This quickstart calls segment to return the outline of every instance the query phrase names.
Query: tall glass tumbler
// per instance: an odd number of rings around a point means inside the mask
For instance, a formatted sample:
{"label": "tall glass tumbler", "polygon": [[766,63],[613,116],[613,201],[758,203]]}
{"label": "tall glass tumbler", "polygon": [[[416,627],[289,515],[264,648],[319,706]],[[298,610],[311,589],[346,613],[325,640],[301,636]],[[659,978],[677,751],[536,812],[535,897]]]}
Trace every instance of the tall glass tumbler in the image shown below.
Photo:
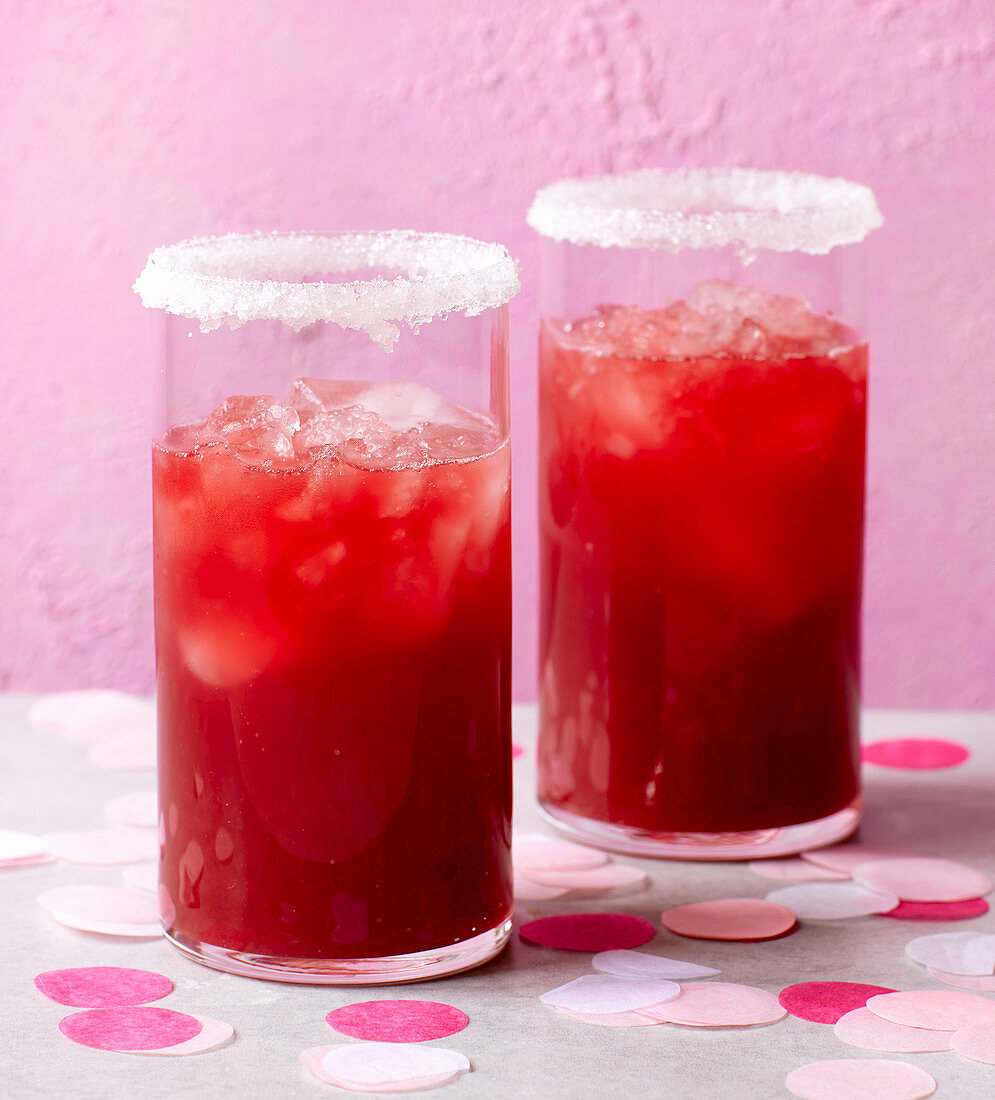
{"label": "tall glass tumbler", "polygon": [[412,981],[469,968],[495,955],[507,940],[511,919],[509,664],[510,645],[509,438],[507,302],[518,291],[517,267],[502,247],[448,235],[384,232],[327,236],[255,235],[192,241],[154,251],[136,285],[145,305],[167,311],[160,411],[153,447],[154,558],[161,829],[160,896],[165,934],[195,960],[235,973],[296,982],[363,983]]}
{"label": "tall glass tumbler", "polygon": [[632,854],[701,860],[781,855],[833,842],[852,832],[859,820],[858,734],[867,349],[864,327],[863,238],[882,221],[871,191],[844,180],[744,170],[648,171],[554,184],[538,192],[528,220],[541,235],[540,442],[541,601],[539,799],[552,823],[576,839]]}

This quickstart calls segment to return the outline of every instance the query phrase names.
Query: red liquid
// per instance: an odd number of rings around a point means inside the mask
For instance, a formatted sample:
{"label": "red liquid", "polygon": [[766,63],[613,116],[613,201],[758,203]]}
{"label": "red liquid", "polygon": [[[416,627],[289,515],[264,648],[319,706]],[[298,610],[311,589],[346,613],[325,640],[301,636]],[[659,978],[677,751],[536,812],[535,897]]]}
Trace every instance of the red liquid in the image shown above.
{"label": "red liquid", "polygon": [[[843,327],[808,313],[795,301],[707,283],[695,293],[733,294],[733,304],[692,313],[683,302],[652,314],[610,306],[572,327],[546,321],[541,338],[541,549],[542,553],[540,799],[551,808],[599,821],[660,833],[749,831],[815,820],[845,808],[858,793],[859,622],[864,492],[866,352]],[[751,295],[768,328],[746,317],[736,295]]]}
{"label": "red liquid", "polygon": [[361,408],[363,384],[296,383],[292,409],[267,398],[231,398],[205,422],[173,429],[153,449],[157,671],[160,739],[160,802],[166,831],[160,878],[176,915],[169,930],[180,939],[261,955],[319,959],[379,958],[460,943],[497,926],[510,915],[510,637],[509,452],[491,425],[416,386],[404,391],[449,416],[448,422],[386,421]]}

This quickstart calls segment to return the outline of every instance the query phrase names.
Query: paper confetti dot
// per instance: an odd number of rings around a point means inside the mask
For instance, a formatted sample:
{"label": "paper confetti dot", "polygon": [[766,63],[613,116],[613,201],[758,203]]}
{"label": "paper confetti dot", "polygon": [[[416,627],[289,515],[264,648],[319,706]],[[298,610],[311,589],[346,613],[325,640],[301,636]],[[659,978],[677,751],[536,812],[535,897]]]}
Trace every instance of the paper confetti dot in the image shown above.
{"label": "paper confetti dot", "polygon": [[562,869],[530,868],[524,875],[538,884],[578,892],[599,893],[615,893],[630,892],[645,885],[647,878],[645,872],[627,865],[611,863],[597,867],[589,868]]}
{"label": "paper confetti dot", "polygon": [[811,1063],[800,1067],[787,1076],[785,1084],[789,1091],[802,1100],[920,1100],[932,1094],[936,1088],[936,1080],[923,1070],[908,1063],[882,1059],[852,1060],[847,1059]]}
{"label": "paper confetti dot", "polygon": [[100,966],[96,967],[71,968],[44,972],[35,977],[34,983],[38,990],[51,1000],[67,1006],[86,1008],[115,1007],[142,1004],[162,998],[173,990],[173,982],[166,976],[155,972],[129,968]]}
{"label": "paper confetti dot", "polygon": [[366,1043],[340,1045],[327,1049],[321,1060],[322,1079],[333,1084],[358,1091],[412,1091],[446,1083],[470,1068],[469,1061],[460,1053],[440,1047],[430,1047],[413,1044]]}
{"label": "paper confetti dot", "polygon": [[216,1050],[229,1044],[234,1038],[234,1029],[231,1025],[209,1017],[196,1015],[192,1017],[202,1026],[200,1032],[192,1038],[183,1042],[166,1047],[142,1050],[141,1053],[149,1055],[178,1056],[201,1054]]}
{"label": "paper confetti dot", "polygon": [[513,894],[516,899],[525,901],[540,900],[548,900],[565,895],[568,891],[567,887],[543,885],[531,879],[523,873],[518,871],[513,871]]}
{"label": "paper confetti dot", "polygon": [[884,1019],[910,1027],[952,1031],[978,1024],[995,1022],[995,1002],[975,993],[956,990],[920,990],[879,995],[868,999],[867,1008]]}
{"label": "paper confetti dot", "polygon": [[120,887],[95,885],[75,885],[55,888],[44,892],[37,898],[38,904],[45,909],[59,922],[75,929],[113,935],[140,937],[152,937],[161,935],[158,904],[155,898],[138,894]]}
{"label": "paper confetti dot", "polygon": [[201,1025],[196,1018],[187,1014],[157,1007],[140,1006],[94,1009],[69,1015],[60,1021],[59,1029],[66,1037],[79,1044],[101,1049],[122,1052],[135,1052],[171,1046],[191,1039],[200,1033]]}
{"label": "paper confetti dot", "polygon": [[673,933],[694,938],[739,941],[748,941],[775,938],[796,928],[796,918],[794,912],[786,906],[754,898],[734,898],[694,903],[667,910],[662,915],[662,923]]}
{"label": "paper confetti dot", "polygon": [[159,883],[159,871],[157,862],[143,862],[126,866],[122,871],[122,875],[126,883],[133,888],[142,892],[155,895],[158,891]]}
{"label": "paper confetti dot", "polygon": [[932,1052],[950,1049],[951,1032],[933,1030],[896,1024],[882,1018],[865,1006],[848,1012],[835,1024],[834,1031],[837,1038],[843,1042],[862,1049],[883,1052]]}
{"label": "paper confetti dot", "polygon": [[28,719],[34,725],[60,733],[71,740],[91,744],[129,732],[155,736],[155,706],[147,701],[115,690],[92,689],[79,691],[69,691],[42,696],[29,708]]}
{"label": "paper confetti dot", "polygon": [[329,1012],[325,1019],[332,1029],[355,1038],[391,1043],[414,1043],[447,1037],[463,1030],[470,1021],[466,1013],[450,1005],[431,1001],[413,1000],[381,1000],[351,1004]]}
{"label": "paper confetti dot", "polygon": [[158,822],[157,796],[155,791],[128,793],[117,797],[105,804],[104,811],[109,820],[117,824],[156,829]]}
{"label": "paper confetti dot", "polygon": [[834,1024],[844,1015],[855,1009],[864,1007],[871,996],[896,991],[892,988],[869,984],[826,980],[797,983],[783,989],[778,998],[779,1002],[791,1015],[807,1021],[826,1024]]}
{"label": "paper confetti dot", "polygon": [[854,871],[854,879],[871,889],[895,895],[903,901],[936,902],[954,902],[977,898],[991,891],[993,885],[988,877],[972,868],[952,860],[921,858],[911,858],[882,860],[859,865]]}
{"label": "paper confetti dot", "polygon": [[611,950],[596,954],[591,960],[594,968],[603,973],[629,978],[646,978],[650,977],[681,981],[686,981],[718,975],[720,970],[697,964],[636,951],[624,950]]}
{"label": "paper confetti dot", "polygon": [[580,1013],[561,1008],[557,1010],[560,1014],[580,1022],[608,1027],[629,1027],[658,1026],[663,1022],[637,1012],[609,1013]]}
{"label": "paper confetti dot", "polygon": [[957,1031],[951,1036],[951,1046],[953,1050],[966,1057],[978,1062],[995,1065],[995,1024],[982,1024],[968,1027]]}
{"label": "paper confetti dot", "polygon": [[980,975],[982,976],[952,974],[932,966],[927,966],[927,972],[937,980],[955,987],[975,991],[995,991],[995,975]]}
{"label": "paper confetti dot", "polygon": [[851,875],[858,865],[879,860],[908,857],[910,853],[898,850],[873,847],[857,842],[803,852],[801,858],[814,864]]}
{"label": "paper confetti dot", "polygon": [[114,826],[104,829],[76,832],[53,832],[44,835],[41,839],[50,852],[58,858],[72,862],[94,865],[107,865],[146,861],[157,858],[159,845],[155,834],[147,830],[124,826]]}
{"label": "paper confetti dot", "polygon": [[844,919],[886,912],[899,905],[899,899],[893,894],[875,891],[855,883],[804,883],[778,889],[766,895],[766,900],[786,906],[795,913],[798,918],[809,920],[827,920]]}
{"label": "paper confetti dot", "polygon": [[675,999],[640,1010],[658,1020],[692,1026],[720,1027],[725,1026],[753,1026],[773,1023],[788,1015],[773,994],[758,988],[733,983],[709,982],[682,986],[680,995]]}
{"label": "paper confetti dot", "polygon": [[907,944],[905,950],[908,957],[924,966],[930,966],[954,974],[985,976],[995,974],[995,934],[969,931],[940,933],[917,937]]}
{"label": "paper confetti dot", "polygon": [[47,851],[40,838],[29,834],[14,830],[0,829],[0,867],[14,867],[54,861],[54,857]]}
{"label": "paper confetti dot", "polygon": [[861,761],[880,766],[899,769],[940,769],[953,767],[963,763],[970,758],[970,750],[961,744],[947,740],[926,738],[908,738],[876,741],[863,745],[861,749]]}
{"label": "paper confetti dot", "polygon": [[633,1011],[674,999],[681,993],[681,986],[675,982],[661,979],[633,978],[622,978],[605,974],[582,976],[541,995],[539,999],[545,1004],[576,1012],[596,1014],[620,1013]]}
{"label": "paper confetti dot", "polygon": [[511,754],[513,759],[517,759],[525,754],[525,747],[521,744],[517,742],[512,742]]}
{"label": "paper confetti dot", "polygon": [[648,921],[628,914],[616,913],[588,913],[550,916],[528,922],[519,928],[519,938],[535,945],[574,951],[590,952],[639,947],[650,941],[655,934],[655,927]]}
{"label": "paper confetti dot", "polygon": [[751,861],[748,865],[753,872],[763,877],[776,880],[801,881],[843,881],[851,878],[848,872],[832,870],[798,857]]}
{"label": "paper confetti dot", "polygon": [[512,857],[515,868],[525,872],[541,869],[575,869],[597,867],[609,863],[609,857],[606,853],[567,841],[536,833],[514,834],[512,844]]}
{"label": "paper confetti dot", "polygon": [[989,911],[989,903],[983,898],[975,898],[970,900],[951,902],[923,902],[901,901],[897,908],[877,916],[903,920],[952,921],[970,919],[983,915]]}

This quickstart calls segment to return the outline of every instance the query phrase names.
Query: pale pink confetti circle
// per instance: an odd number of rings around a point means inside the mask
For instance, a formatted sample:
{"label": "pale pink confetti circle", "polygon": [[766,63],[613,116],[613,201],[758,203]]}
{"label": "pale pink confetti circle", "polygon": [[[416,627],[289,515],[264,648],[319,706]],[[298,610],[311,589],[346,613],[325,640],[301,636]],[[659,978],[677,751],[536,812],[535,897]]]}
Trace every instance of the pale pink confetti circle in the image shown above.
{"label": "pale pink confetti circle", "polygon": [[995,975],[965,975],[953,974],[931,966],[925,967],[929,974],[937,980],[949,985],[966,990],[991,992],[995,990]]}
{"label": "pale pink confetti circle", "polygon": [[592,959],[592,966],[600,972],[627,978],[643,978],[652,977],[680,981],[711,977],[720,974],[720,970],[702,965],[631,950],[612,950],[596,954]]}
{"label": "pale pink confetti circle", "polygon": [[835,1036],[846,1044],[866,1050],[901,1053],[942,1051],[950,1049],[952,1032],[901,1025],[884,1019],[864,1006],[851,1011],[840,1018],[834,1026]]}
{"label": "pale pink confetti circle", "polygon": [[868,999],[867,1007],[877,1015],[889,1021],[911,1027],[950,1031],[985,1023],[995,1023],[995,1002],[976,993],[957,990],[920,990],[879,995]]}
{"label": "pale pink confetti circle", "polygon": [[414,1044],[365,1043],[336,1046],[326,1050],[321,1060],[322,1079],[330,1083],[357,1091],[412,1091],[446,1083],[470,1069],[470,1064],[464,1055],[446,1048],[421,1046]]}
{"label": "pale pink confetti circle", "polygon": [[585,914],[566,914],[541,918],[526,923],[519,928],[519,938],[534,945],[573,951],[590,952],[639,947],[650,941],[655,934],[655,928],[649,921],[628,914],[616,913],[589,913]]}
{"label": "pale pink confetti circle", "polygon": [[156,899],[114,886],[88,885],[73,885],[55,888],[44,892],[37,899],[39,905],[50,913],[59,922],[75,929],[113,935],[140,937],[161,936],[158,907]]}
{"label": "pale pink confetti circle", "polygon": [[125,826],[113,826],[97,830],[73,832],[54,832],[43,835],[42,841],[53,855],[67,861],[92,865],[110,865],[146,861],[157,858],[159,846],[155,834],[148,830]]}
{"label": "pale pink confetti circle", "polygon": [[800,919],[813,920],[837,920],[883,913],[895,908],[900,900],[893,894],[876,891],[856,883],[830,883],[816,882],[799,884],[780,888],[766,895],[766,900],[786,906]]}
{"label": "pale pink confetti circle", "polygon": [[34,984],[43,995],[60,1004],[83,1008],[117,1007],[142,1004],[160,999],[173,991],[173,982],[166,976],[155,972],[129,968],[100,966],[95,967],[72,968],[43,972],[35,977]]}
{"label": "pale pink confetti circle", "polygon": [[119,796],[109,801],[103,809],[108,819],[117,824],[156,829],[158,821],[157,794],[153,791],[131,793]]}
{"label": "pale pink confetti circle", "polygon": [[973,898],[968,900],[952,902],[922,902],[902,901],[895,909],[876,915],[893,919],[935,921],[954,921],[972,919],[988,912],[990,907],[988,902],[983,898]]}
{"label": "pale pink confetti circle", "polygon": [[517,759],[525,754],[525,749],[523,745],[517,742],[512,742],[511,754],[513,759]]}
{"label": "pale pink confetti circle", "polygon": [[608,1027],[631,1027],[656,1026],[664,1022],[653,1018],[635,1011],[619,1013],[582,1013],[560,1008],[558,1012],[563,1015],[580,1022]]}
{"label": "pale pink confetti circle", "polygon": [[887,859],[908,857],[910,853],[898,850],[874,847],[857,842],[803,852],[801,858],[816,865],[851,874],[860,864]]}
{"label": "pale pink confetti circle", "polygon": [[332,1029],[355,1038],[391,1043],[415,1043],[447,1037],[463,1030],[469,1022],[468,1016],[461,1010],[450,1005],[431,1001],[413,1000],[381,1000],[351,1004],[331,1011],[324,1019]]}
{"label": "pale pink confetti circle", "polygon": [[907,738],[876,741],[863,745],[861,749],[861,758],[863,762],[896,769],[943,769],[960,765],[970,758],[970,750],[962,744],[942,739],[920,738]]}
{"label": "pale pink confetti circle", "polygon": [[522,871],[541,869],[575,869],[601,866],[609,862],[609,857],[606,853],[561,839],[535,833],[514,834],[512,842],[512,858],[515,868]]}
{"label": "pale pink confetti circle", "polygon": [[991,891],[992,884],[989,878],[973,868],[949,859],[905,858],[877,861],[859,865],[854,871],[854,878],[871,889],[895,895],[902,900],[924,902],[956,902],[977,898]]}
{"label": "pale pink confetti circle", "polygon": [[791,1015],[807,1021],[826,1024],[834,1024],[843,1016],[855,1009],[864,1007],[871,996],[897,991],[892,988],[869,984],[827,980],[797,983],[783,989],[778,998],[779,1002]]}
{"label": "pale pink confetti circle", "polygon": [[568,891],[567,887],[543,885],[533,880],[522,872],[513,871],[513,894],[516,899],[524,901],[548,900],[565,895]]}
{"label": "pale pink confetti circle", "polygon": [[678,997],[682,991],[678,983],[663,979],[617,977],[604,974],[582,976],[541,995],[540,1001],[551,1006],[576,1012],[598,1014],[623,1013],[654,1006]]}
{"label": "pale pink confetti circle", "polygon": [[175,1056],[195,1055],[216,1050],[229,1044],[234,1038],[234,1029],[230,1024],[211,1018],[197,1015],[192,1017],[202,1026],[200,1032],[191,1039],[165,1047],[135,1051],[125,1051],[125,1053],[140,1053],[150,1055]]}
{"label": "pale pink confetti circle", "polygon": [[62,1019],[58,1028],[66,1037],[79,1044],[101,1049],[122,1052],[138,1052],[166,1047],[188,1041],[200,1033],[201,1026],[197,1018],[187,1014],[157,1007],[141,1006],[94,1009],[73,1014]]}
{"label": "pale pink confetti circle", "polygon": [[528,878],[541,885],[553,887],[561,887],[567,890],[600,893],[610,893],[628,892],[643,886],[647,879],[646,873],[636,868],[622,864],[610,863],[598,867],[569,869],[532,868],[525,872]]}
{"label": "pale pink confetti circle", "polygon": [[959,1030],[952,1035],[951,1046],[953,1050],[970,1059],[978,1062],[995,1065],[995,1024],[981,1024],[972,1026]]}
{"label": "pale pink confetti circle", "polygon": [[788,858],[752,861],[748,864],[749,869],[762,877],[775,880],[804,882],[805,881],[843,881],[850,878],[849,872],[837,871],[821,866],[799,857],[789,857]]}
{"label": "pale pink confetti circle", "polygon": [[762,1025],[773,1023],[785,1017],[787,1013],[773,994],[758,988],[731,983],[709,982],[682,986],[679,996],[672,1000],[638,1010],[658,1020],[692,1026],[718,1027]]}
{"label": "pale pink confetti circle", "polygon": [[122,870],[122,875],[126,883],[134,889],[145,893],[154,895],[158,892],[159,882],[159,870],[157,862],[144,862],[128,865]]}
{"label": "pale pink confetti circle", "polygon": [[32,835],[14,830],[0,829],[0,867],[24,866],[53,861],[54,857],[48,852],[40,838]]}
{"label": "pale pink confetti circle", "polygon": [[804,1100],[921,1100],[936,1091],[936,1080],[923,1070],[908,1063],[881,1059],[842,1059],[812,1063],[799,1067],[787,1076],[785,1085],[792,1094]]}
{"label": "pale pink confetti circle", "polygon": [[978,976],[987,976],[995,973],[995,934],[969,931],[939,933],[917,937],[907,944],[905,950],[908,957],[924,966],[934,966],[949,973]]}
{"label": "pale pink confetti circle", "polygon": [[666,910],[662,915],[662,923],[673,933],[693,938],[738,941],[749,941],[775,938],[795,929],[797,923],[795,913],[786,906],[755,898],[733,898],[694,903]]}
{"label": "pale pink confetti circle", "polygon": [[91,689],[58,693],[40,697],[29,709],[28,718],[34,725],[61,733],[71,740],[91,744],[128,732],[139,732],[155,735],[155,707],[147,701],[115,690]]}

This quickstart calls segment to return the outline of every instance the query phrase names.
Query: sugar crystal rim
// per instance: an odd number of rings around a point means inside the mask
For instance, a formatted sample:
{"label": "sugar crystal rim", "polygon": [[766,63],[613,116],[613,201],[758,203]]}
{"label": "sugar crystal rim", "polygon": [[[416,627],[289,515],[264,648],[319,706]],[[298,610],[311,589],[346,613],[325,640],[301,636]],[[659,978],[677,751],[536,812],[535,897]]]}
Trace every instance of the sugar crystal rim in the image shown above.
{"label": "sugar crystal rim", "polygon": [[825,254],[837,246],[860,242],[884,221],[871,188],[848,180],[807,174],[746,169],[687,169],[672,171],[650,168],[619,174],[561,180],[539,190],[527,215],[528,224],[546,238],[577,244],[672,251],[735,248],[744,253],[759,249]]}
{"label": "sugar crystal rim", "polygon": [[[134,286],[144,305],[199,321],[203,333],[226,324],[233,329],[253,320],[277,320],[298,331],[320,320],[365,333],[387,352],[398,340],[400,323],[413,328],[455,311],[470,317],[507,303],[520,289],[517,264],[503,246],[453,234],[392,231],[329,234],[285,233],[232,234],[184,241],[155,249]],[[366,269],[384,269],[397,275],[342,281],[303,280],[326,273],[346,273]]]}

